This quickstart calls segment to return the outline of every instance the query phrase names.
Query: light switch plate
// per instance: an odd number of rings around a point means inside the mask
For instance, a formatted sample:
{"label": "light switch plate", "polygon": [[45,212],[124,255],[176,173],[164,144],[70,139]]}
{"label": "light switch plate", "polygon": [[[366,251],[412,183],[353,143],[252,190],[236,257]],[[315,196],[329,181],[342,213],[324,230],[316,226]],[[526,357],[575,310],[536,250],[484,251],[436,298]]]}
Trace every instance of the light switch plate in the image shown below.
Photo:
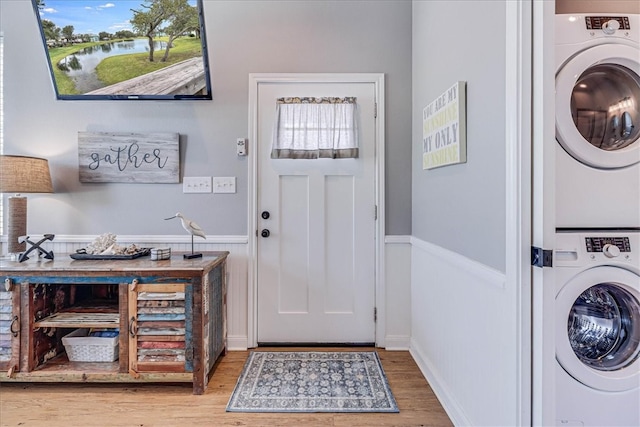
{"label": "light switch plate", "polygon": [[236,177],[213,177],[213,193],[236,193]]}
{"label": "light switch plate", "polygon": [[212,177],[183,177],[183,193],[212,193]]}

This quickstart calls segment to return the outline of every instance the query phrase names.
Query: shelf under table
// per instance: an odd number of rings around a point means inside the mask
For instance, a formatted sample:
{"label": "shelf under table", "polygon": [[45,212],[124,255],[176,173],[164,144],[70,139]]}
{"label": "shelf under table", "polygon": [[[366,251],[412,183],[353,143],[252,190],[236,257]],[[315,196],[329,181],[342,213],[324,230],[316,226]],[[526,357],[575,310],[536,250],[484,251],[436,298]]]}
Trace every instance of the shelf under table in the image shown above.
{"label": "shelf under table", "polygon": [[120,317],[119,313],[93,313],[83,312],[79,313],[73,312],[60,312],[54,314],[34,323],[35,327],[74,328],[119,328],[120,324]]}

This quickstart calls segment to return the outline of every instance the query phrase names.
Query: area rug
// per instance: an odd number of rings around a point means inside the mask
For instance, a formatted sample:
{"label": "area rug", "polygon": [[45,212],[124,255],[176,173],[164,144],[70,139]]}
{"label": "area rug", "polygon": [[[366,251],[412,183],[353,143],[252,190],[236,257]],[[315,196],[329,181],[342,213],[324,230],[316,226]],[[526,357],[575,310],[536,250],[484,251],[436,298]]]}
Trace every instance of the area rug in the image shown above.
{"label": "area rug", "polygon": [[226,409],[230,412],[399,412],[397,405],[389,386],[377,353],[373,352],[256,352],[250,354]]}

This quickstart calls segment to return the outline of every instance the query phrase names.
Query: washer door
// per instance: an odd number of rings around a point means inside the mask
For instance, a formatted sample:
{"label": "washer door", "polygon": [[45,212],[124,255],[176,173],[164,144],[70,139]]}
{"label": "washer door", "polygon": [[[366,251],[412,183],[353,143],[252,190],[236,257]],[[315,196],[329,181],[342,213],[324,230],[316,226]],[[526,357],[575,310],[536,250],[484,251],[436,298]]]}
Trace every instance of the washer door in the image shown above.
{"label": "washer door", "polygon": [[556,138],[565,150],[577,160],[592,167],[609,169],[629,166],[640,162],[640,66],[638,60],[638,49],[625,45],[606,44],[593,47],[574,56],[565,63],[556,74]]}
{"label": "washer door", "polygon": [[640,277],[628,270],[609,266],[599,266],[580,272],[564,285],[556,297],[556,356],[559,363],[572,377],[589,387],[605,391],[620,391],[638,389],[640,381]]}

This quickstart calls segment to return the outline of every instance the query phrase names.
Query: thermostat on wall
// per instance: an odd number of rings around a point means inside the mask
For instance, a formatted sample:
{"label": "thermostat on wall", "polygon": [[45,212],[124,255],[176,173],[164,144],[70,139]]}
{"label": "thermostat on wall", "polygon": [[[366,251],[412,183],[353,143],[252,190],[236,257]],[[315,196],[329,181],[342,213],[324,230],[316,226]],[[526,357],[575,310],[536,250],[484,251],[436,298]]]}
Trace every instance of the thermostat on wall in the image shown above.
{"label": "thermostat on wall", "polygon": [[246,156],[247,154],[246,144],[246,140],[243,138],[238,138],[237,141],[237,155],[240,156]]}

